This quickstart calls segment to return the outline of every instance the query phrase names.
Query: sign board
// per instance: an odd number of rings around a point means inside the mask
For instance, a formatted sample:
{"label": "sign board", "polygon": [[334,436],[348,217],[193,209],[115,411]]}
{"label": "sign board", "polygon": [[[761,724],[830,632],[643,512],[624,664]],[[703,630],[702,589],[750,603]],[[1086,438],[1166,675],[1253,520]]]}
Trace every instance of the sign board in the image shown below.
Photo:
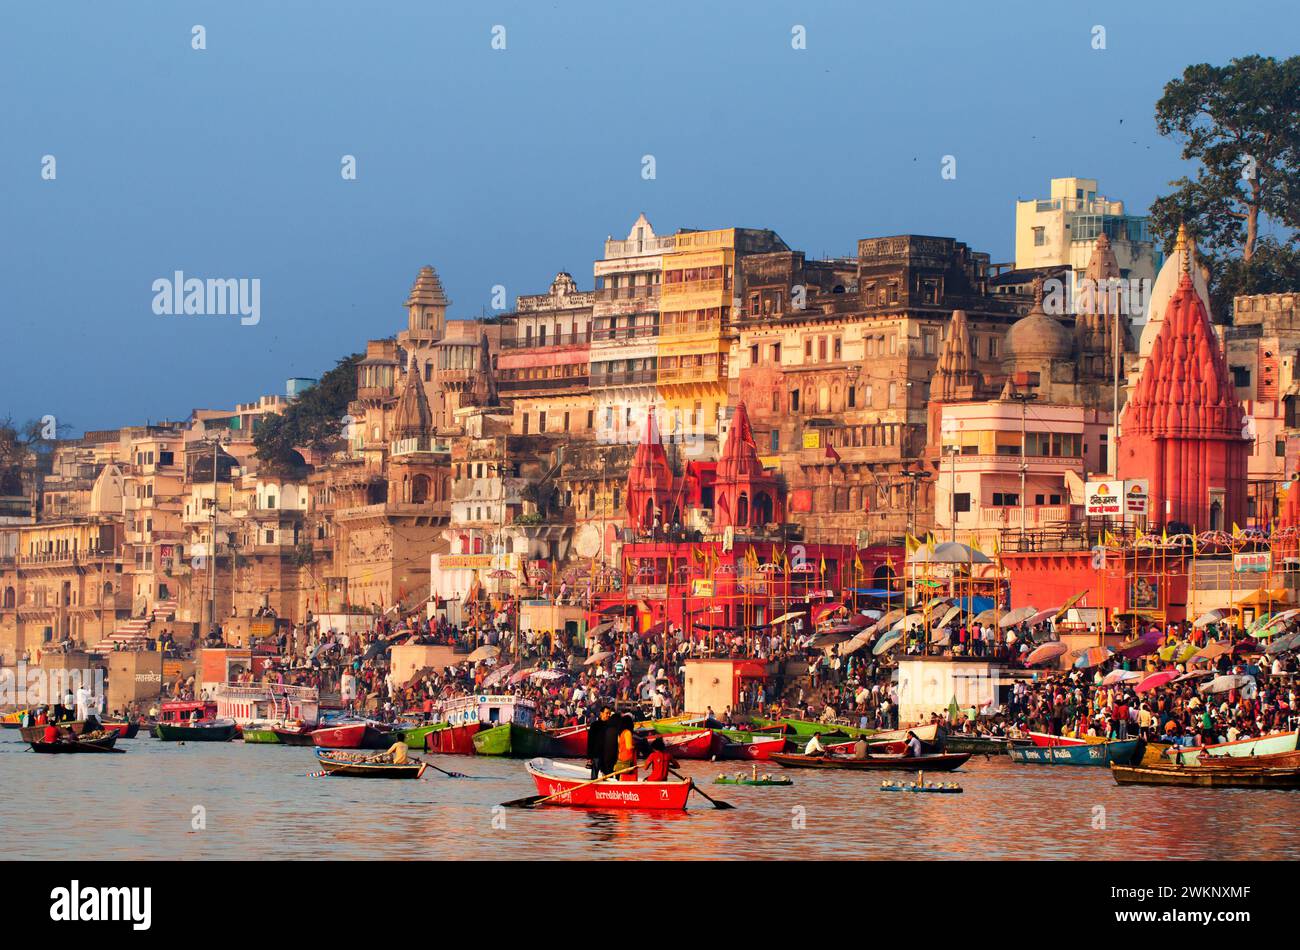
{"label": "sign board", "polygon": [[1149,479],[1135,479],[1124,481],[1125,514],[1146,517],[1149,513]]}
{"label": "sign board", "polygon": [[692,580],[691,588],[692,596],[697,597],[710,597],[714,596],[714,584],[712,579],[697,578]]}
{"label": "sign board", "polygon": [[1160,601],[1159,588],[1159,579],[1145,576],[1138,576],[1132,580],[1129,586],[1129,605],[1131,610],[1135,611],[1154,612],[1159,610]]}
{"label": "sign board", "polygon": [[1234,553],[1233,557],[1233,569],[1235,573],[1267,573],[1271,571],[1271,551],[1266,551]]}
{"label": "sign board", "polygon": [[1123,515],[1122,498],[1124,482],[1118,480],[1090,481],[1085,483],[1085,512],[1088,517],[1111,517]]}
{"label": "sign board", "polygon": [[820,430],[813,428],[805,428],[802,434],[802,447],[806,449],[816,449],[821,447]]}
{"label": "sign board", "polygon": [[452,570],[465,569],[482,570],[492,568],[494,556],[489,554],[479,554],[477,555],[440,555],[438,561],[438,567],[442,570]]}

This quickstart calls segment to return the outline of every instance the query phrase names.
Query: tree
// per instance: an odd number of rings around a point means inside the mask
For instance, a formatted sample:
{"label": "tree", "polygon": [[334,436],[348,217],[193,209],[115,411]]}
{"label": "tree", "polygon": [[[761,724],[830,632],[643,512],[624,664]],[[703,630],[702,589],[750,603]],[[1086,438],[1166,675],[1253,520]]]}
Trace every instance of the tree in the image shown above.
{"label": "tree", "polygon": [[[1167,84],[1154,112],[1159,133],[1182,141],[1182,159],[1198,163],[1194,177],[1184,176],[1170,183],[1176,190],[1155,200],[1151,206],[1152,229],[1170,251],[1180,222],[1187,223],[1212,274],[1211,295],[1216,312],[1224,315],[1233,295],[1294,287],[1293,278],[1300,261],[1296,235],[1300,220],[1300,55],[1282,61],[1254,55],[1232,60],[1227,66],[1193,65]],[[1278,226],[1287,233],[1281,238],[1268,233],[1268,225]]]}
{"label": "tree", "polygon": [[357,365],[362,358],[361,354],[351,354],[341,360],[314,385],[291,402],[282,414],[265,416],[254,438],[257,458],[270,468],[288,468],[294,465],[296,448],[300,446],[320,450],[329,449],[341,436],[348,404],[357,397]]}

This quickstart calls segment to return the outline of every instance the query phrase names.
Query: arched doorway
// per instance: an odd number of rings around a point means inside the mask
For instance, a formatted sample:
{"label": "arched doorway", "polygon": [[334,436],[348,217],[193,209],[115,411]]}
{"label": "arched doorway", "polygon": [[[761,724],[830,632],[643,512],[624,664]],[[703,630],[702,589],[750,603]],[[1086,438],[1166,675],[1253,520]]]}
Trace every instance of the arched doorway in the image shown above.
{"label": "arched doorway", "polygon": [[415,504],[421,504],[426,503],[429,499],[431,481],[428,476],[423,474],[419,474],[414,477],[411,484],[411,502]]}
{"label": "arched doorway", "polygon": [[773,521],[773,502],[771,496],[766,492],[760,492],[755,496],[754,503],[754,523],[758,525],[764,525]]}
{"label": "arched doorway", "polygon": [[743,492],[738,496],[737,505],[736,522],[737,526],[745,526],[749,525],[750,504],[748,494]]}
{"label": "arched doorway", "polygon": [[1210,530],[1217,531],[1223,529],[1223,513],[1221,501],[1216,500],[1211,503],[1209,515],[1210,519]]}

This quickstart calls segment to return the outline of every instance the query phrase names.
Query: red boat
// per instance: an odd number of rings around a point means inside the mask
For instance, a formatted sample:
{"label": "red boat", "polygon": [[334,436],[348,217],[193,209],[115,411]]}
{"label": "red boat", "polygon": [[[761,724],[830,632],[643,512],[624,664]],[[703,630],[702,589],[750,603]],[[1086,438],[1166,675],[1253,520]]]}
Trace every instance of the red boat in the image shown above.
{"label": "red boat", "polygon": [[526,764],[526,769],[535,782],[539,796],[556,796],[544,804],[575,807],[627,809],[684,810],[692,785],[690,780],[676,780],[663,782],[621,781],[614,779],[590,784],[590,769],[537,757]]}
{"label": "red boat", "polygon": [[119,738],[127,739],[134,738],[138,733],[140,726],[139,722],[133,721],[128,722],[102,722],[101,724],[105,732],[116,732]]}
{"label": "red boat", "polygon": [[311,734],[314,745],[323,748],[348,749],[387,749],[393,741],[388,732],[379,729],[367,722],[354,722],[316,729]]}
{"label": "red boat", "polygon": [[475,755],[476,751],[472,741],[482,724],[475,722],[466,724],[451,726],[444,729],[429,732],[425,738],[425,750],[431,753],[465,755]]}
{"label": "red boat", "polygon": [[1087,740],[1033,732],[1026,733],[1034,745],[1040,747],[1050,747],[1083,745],[1087,744]]}
{"label": "red boat", "polygon": [[587,754],[587,746],[589,726],[584,724],[574,726],[564,727],[549,732],[550,740],[550,750],[552,755],[559,758],[585,758]]}
{"label": "red boat", "polygon": [[663,739],[667,752],[674,757],[680,759],[688,759],[709,760],[713,753],[713,731],[708,729],[698,731],[664,734],[658,737]]}
{"label": "red boat", "polygon": [[721,745],[719,751],[720,757],[725,759],[766,760],[774,753],[779,753],[783,751],[786,741],[783,735],[769,737],[761,737],[756,736],[750,741],[724,741]]}

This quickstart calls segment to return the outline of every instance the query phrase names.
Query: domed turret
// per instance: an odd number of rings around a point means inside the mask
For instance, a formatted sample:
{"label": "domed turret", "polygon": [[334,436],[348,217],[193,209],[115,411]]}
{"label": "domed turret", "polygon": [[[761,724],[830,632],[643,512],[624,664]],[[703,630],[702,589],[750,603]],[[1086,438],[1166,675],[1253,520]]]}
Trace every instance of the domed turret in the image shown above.
{"label": "domed turret", "polygon": [[1059,321],[1047,314],[1043,307],[1044,290],[1042,279],[1034,280],[1034,303],[1029,313],[1010,327],[1005,336],[1003,366],[1008,373],[1020,370],[1037,370],[1043,361],[1067,360],[1073,357],[1073,342],[1069,330]]}

